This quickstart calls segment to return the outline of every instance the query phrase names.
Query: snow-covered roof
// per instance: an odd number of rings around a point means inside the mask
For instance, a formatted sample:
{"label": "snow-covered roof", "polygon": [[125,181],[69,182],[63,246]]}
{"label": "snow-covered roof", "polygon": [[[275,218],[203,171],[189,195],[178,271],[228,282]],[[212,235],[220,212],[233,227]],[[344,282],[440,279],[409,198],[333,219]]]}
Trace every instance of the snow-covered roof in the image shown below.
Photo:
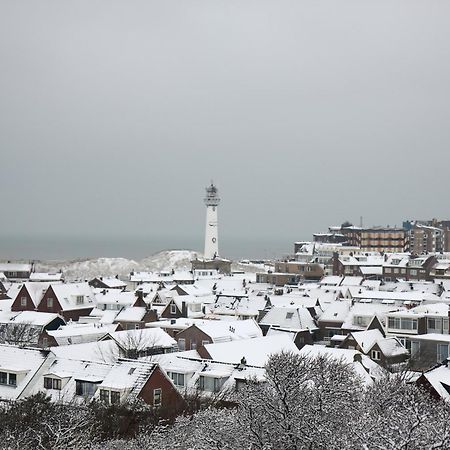
{"label": "snow-covered roof", "polygon": [[351,255],[340,256],[339,259],[340,263],[345,266],[373,267],[382,266],[384,262],[384,258],[380,255],[374,255],[371,254],[367,255],[361,255],[349,256]]}
{"label": "snow-covered roof", "polygon": [[35,272],[30,274],[29,280],[33,282],[51,282],[62,281],[63,279],[63,273],[61,272],[54,273],[40,272]]}
{"label": "snow-covered roof", "polygon": [[273,354],[279,353],[283,351],[289,352],[298,353],[298,350],[290,337],[286,335],[275,335],[243,340],[205,345],[205,348],[213,360],[222,362],[238,364],[244,356],[247,365],[254,366],[264,367],[269,357]]}
{"label": "snow-covered roof", "polygon": [[436,391],[440,397],[448,402],[450,399],[450,369],[446,365],[442,365],[424,373],[423,375]]}
{"label": "snow-covered roof", "polygon": [[374,275],[377,276],[381,276],[383,272],[383,268],[380,264],[380,266],[361,266],[359,269],[364,276]]}
{"label": "snow-covered roof", "polygon": [[421,303],[424,302],[432,303],[432,302],[436,303],[440,301],[440,297],[434,294],[420,292],[412,290],[405,292],[396,292],[369,290],[364,290],[363,292],[354,294],[353,298],[358,299],[370,299],[375,301],[392,300],[400,302],[408,301]]}
{"label": "snow-covered roof", "polygon": [[326,307],[323,313],[320,315],[319,320],[325,322],[343,322],[347,316],[349,312],[351,304],[350,301],[335,301]]}
{"label": "snow-covered roof", "polygon": [[381,280],[364,280],[361,285],[362,286],[367,289],[372,290],[378,290],[381,284]]}
{"label": "snow-covered roof", "polygon": [[108,374],[100,385],[100,388],[106,388],[114,390],[125,391],[129,394],[134,390],[135,397],[139,394],[148,379],[154,371],[157,366],[155,363],[147,361],[137,360],[132,360],[120,359],[111,369]]}
{"label": "snow-covered roof", "polygon": [[200,285],[197,283],[198,284],[188,285],[181,285],[175,286],[175,287],[171,289],[173,290],[178,287],[178,288],[183,290],[186,294],[190,296],[199,297],[208,296],[212,294],[212,290]]}
{"label": "snow-covered roof", "polygon": [[116,331],[118,325],[106,325],[95,323],[89,324],[71,323],[57,330],[49,331],[47,333],[54,338],[59,345],[82,344],[80,343],[94,342],[108,333]]}
{"label": "snow-covered roof", "polygon": [[386,371],[368,357],[359,352],[360,351],[335,348],[318,345],[306,345],[300,350],[300,354],[311,357],[324,356],[324,355],[343,361],[344,363],[351,364],[356,374],[360,376],[363,382],[368,385],[371,384],[375,380],[382,378],[386,373]]}
{"label": "snow-covered roof", "polygon": [[368,352],[373,346],[376,342],[384,338],[382,333],[377,328],[372,330],[368,330],[356,332],[352,332],[351,334],[354,339],[357,343],[361,349],[363,353],[367,354]]}
{"label": "snow-covered roof", "polygon": [[119,288],[123,288],[127,286],[125,282],[116,277],[106,277],[100,276],[102,277],[97,277],[90,281],[98,280],[100,281],[109,288],[115,289]]}
{"label": "snow-covered roof", "polygon": [[112,363],[120,357],[120,351],[115,341],[110,340],[108,341],[104,341],[92,342],[68,345],[63,345],[55,347],[51,347],[51,351],[59,358],[82,361],[105,363]]}
{"label": "snow-covered roof", "polygon": [[32,269],[32,264],[26,263],[0,263],[0,272],[30,272]]}
{"label": "snow-covered roof", "polygon": [[319,282],[320,285],[337,286],[339,286],[343,279],[343,277],[341,276],[324,276]]}
{"label": "snow-covered roof", "polygon": [[31,393],[43,392],[43,377],[57,377],[65,380],[61,385],[61,390],[49,389],[45,389],[45,394],[51,397],[53,401],[76,402],[83,403],[85,400],[84,396],[76,395],[76,380],[98,384],[102,382],[113,366],[112,364],[95,362],[73,360],[69,359],[57,358],[51,364],[43,373],[41,378],[38,379]]}
{"label": "snow-covered roof", "polygon": [[25,388],[36,373],[47,359],[48,352],[42,350],[23,348],[2,344],[0,344],[0,371],[10,373],[16,374],[17,385],[0,385],[0,399],[4,399],[11,400],[19,398]]}
{"label": "snow-covered roof", "polygon": [[450,344],[450,334],[430,333],[425,334],[417,335],[412,338],[411,339],[415,341],[418,340],[430,341],[441,342],[449,342]]}
{"label": "snow-covered roof", "polygon": [[261,325],[269,325],[298,330],[311,330],[318,329],[308,309],[303,307],[283,306],[280,307],[276,306],[270,309],[260,322]]}
{"label": "snow-covered roof", "polygon": [[119,314],[115,317],[115,321],[118,322],[122,321],[125,322],[138,322],[142,320],[148,310],[144,307],[128,307],[119,312]]}
{"label": "snow-covered roof", "polygon": [[261,329],[253,319],[249,319],[245,320],[225,321],[204,321],[201,323],[196,323],[195,326],[210,337],[215,343],[220,342],[224,342],[260,337],[262,333]]}
{"label": "snow-covered roof", "polygon": [[363,277],[357,276],[345,276],[345,277],[340,284],[340,286],[360,286],[363,280]]}
{"label": "snow-covered roof", "polygon": [[108,305],[112,304],[116,305],[127,306],[132,305],[136,300],[136,295],[132,292],[123,292],[116,289],[112,289],[110,290],[100,290],[100,292],[97,291],[95,294],[95,299],[98,305]]}
{"label": "snow-covered roof", "polygon": [[22,311],[14,317],[11,321],[15,323],[29,324],[35,326],[44,326],[56,319],[59,318],[63,321],[62,317],[55,313],[49,313],[33,311]]}
{"label": "snow-covered roof", "polygon": [[[66,284],[52,284],[51,286],[61,306],[62,310],[71,310],[84,309],[90,307],[95,307],[96,303],[94,294],[92,289],[88,283],[68,283]],[[77,300],[78,295],[83,297],[83,302],[78,304]]]}
{"label": "snow-covered roof", "polygon": [[387,337],[377,341],[377,343],[380,349],[385,356],[392,357],[401,355],[405,355],[409,354],[408,350],[403,346],[397,337]]}
{"label": "snow-covered roof", "polygon": [[170,335],[160,328],[143,328],[145,329],[117,331],[108,334],[108,337],[115,341],[120,346],[127,348],[132,344],[138,350],[155,347],[170,349],[176,347],[177,343]]}
{"label": "snow-covered roof", "polygon": [[389,313],[389,316],[415,316],[422,317],[426,316],[431,317],[435,316],[438,317],[448,317],[449,309],[449,305],[445,303],[435,303],[433,304],[419,305],[419,306],[406,310],[395,312]]}
{"label": "snow-covered roof", "polygon": [[12,283],[7,290],[6,294],[10,299],[15,300],[17,296],[23,285],[18,283]]}
{"label": "snow-covered roof", "polygon": [[284,328],[277,328],[279,327],[273,328],[272,327],[267,331],[266,336],[285,335],[289,337],[292,341],[295,341],[296,337],[297,337],[298,331]]}

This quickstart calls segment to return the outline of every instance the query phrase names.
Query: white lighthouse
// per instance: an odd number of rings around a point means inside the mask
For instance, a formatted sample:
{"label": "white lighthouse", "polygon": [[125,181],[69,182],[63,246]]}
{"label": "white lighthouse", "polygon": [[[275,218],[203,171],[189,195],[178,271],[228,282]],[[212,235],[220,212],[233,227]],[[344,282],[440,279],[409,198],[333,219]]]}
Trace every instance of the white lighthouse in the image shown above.
{"label": "white lighthouse", "polygon": [[206,188],[206,197],[203,199],[207,208],[206,217],[205,243],[204,254],[204,258],[207,260],[215,259],[219,255],[218,246],[218,211],[217,211],[220,200],[217,187],[211,182],[211,185]]}

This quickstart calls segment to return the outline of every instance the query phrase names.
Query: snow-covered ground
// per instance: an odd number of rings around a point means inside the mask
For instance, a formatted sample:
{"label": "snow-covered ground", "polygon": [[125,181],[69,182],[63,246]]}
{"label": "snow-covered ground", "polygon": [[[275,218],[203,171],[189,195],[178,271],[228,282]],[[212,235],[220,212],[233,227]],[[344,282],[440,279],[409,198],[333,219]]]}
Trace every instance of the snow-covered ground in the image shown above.
{"label": "snow-covered ground", "polygon": [[190,270],[191,266],[190,262],[196,255],[196,253],[188,250],[172,250],[170,251],[163,251],[148,257],[141,260],[137,260],[122,258],[100,258],[83,260],[61,261],[39,261],[36,265],[36,271],[51,272],[62,271],[67,281],[78,279],[91,279],[97,276],[113,276],[126,277],[131,271],[143,271],[156,272],[173,269],[186,270]]}
{"label": "snow-covered ground", "polygon": [[[101,258],[81,260],[80,259],[68,261],[38,261],[34,269],[39,272],[57,272],[61,270],[64,274],[67,281],[91,279],[97,276],[114,276],[119,275],[120,278],[125,278],[133,271],[142,271],[155,272],[175,270],[191,270],[191,260],[203,256],[196,252],[188,250],[167,250],[155,254],[141,260],[137,260],[122,258]],[[264,265],[258,265],[234,263],[232,267],[233,270],[242,270],[246,272],[266,271]]]}

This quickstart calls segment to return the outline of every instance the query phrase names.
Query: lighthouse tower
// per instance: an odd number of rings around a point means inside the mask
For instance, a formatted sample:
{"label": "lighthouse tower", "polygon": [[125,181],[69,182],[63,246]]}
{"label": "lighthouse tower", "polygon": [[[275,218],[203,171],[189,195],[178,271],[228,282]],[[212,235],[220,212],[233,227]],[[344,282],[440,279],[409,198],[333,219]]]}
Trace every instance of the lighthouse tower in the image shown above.
{"label": "lighthouse tower", "polygon": [[204,252],[204,258],[207,260],[215,259],[219,255],[218,246],[218,215],[217,208],[220,202],[217,188],[211,181],[211,185],[206,188],[206,197],[203,199],[207,208],[206,217],[205,245]]}

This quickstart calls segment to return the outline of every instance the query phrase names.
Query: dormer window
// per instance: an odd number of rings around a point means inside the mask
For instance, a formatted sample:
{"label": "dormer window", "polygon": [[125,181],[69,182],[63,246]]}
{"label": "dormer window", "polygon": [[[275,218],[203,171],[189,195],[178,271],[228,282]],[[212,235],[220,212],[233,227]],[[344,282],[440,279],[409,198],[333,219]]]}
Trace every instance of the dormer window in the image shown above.
{"label": "dormer window", "polygon": [[52,308],[53,306],[53,298],[47,298],[47,308]]}
{"label": "dormer window", "polygon": [[16,374],[10,373],[8,379],[8,385],[13,386],[17,386],[17,376]]}
{"label": "dormer window", "polygon": [[176,314],[177,310],[177,308],[175,304],[173,302],[170,307],[170,313],[172,314]]}
{"label": "dormer window", "polygon": [[27,306],[27,297],[21,297],[21,305],[22,307]]}
{"label": "dormer window", "polygon": [[185,384],[185,375],[181,373],[172,372],[170,375],[174,384],[177,386],[184,386]]}
{"label": "dormer window", "polygon": [[120,392],[116,391],[112,391],[105,389],[100,389],[100,401],[106,404],[119,404],[120,402]]}
{"label": "dormer window", "polygon": [[76,395],[90,398],[94,395],[97,388],[97,383],[94,383],[82,380],[76,380]]}
{"label": "dormer window", "polygon": [[294,314],[293,312],[290,312],[286,313],[286,319],[292,319]]}
{"label": "dormer window", "polygon": [[225,382],[226,378],[221,378],[206,376],[200,376],[199,379],[199,389],[202,391],[207,391],[216,393],[219,392]]}
{"label": "dormer window", "polygon": [[61,380],[56,378],[48,377],[44,377],[44,388],[46,389],[50,389],[61,390]]}
{"label": "dormer window", "polygon": [[82,295],[77,295],[76,298],[76,304],[79,305],[84,303],[84,296]]}
{"label": "dormer window", "polygon": [[17,385],[17,376],[15,373],[1,372],[0,373],[0,385],[8,385],[14,387],[18,386]]}

